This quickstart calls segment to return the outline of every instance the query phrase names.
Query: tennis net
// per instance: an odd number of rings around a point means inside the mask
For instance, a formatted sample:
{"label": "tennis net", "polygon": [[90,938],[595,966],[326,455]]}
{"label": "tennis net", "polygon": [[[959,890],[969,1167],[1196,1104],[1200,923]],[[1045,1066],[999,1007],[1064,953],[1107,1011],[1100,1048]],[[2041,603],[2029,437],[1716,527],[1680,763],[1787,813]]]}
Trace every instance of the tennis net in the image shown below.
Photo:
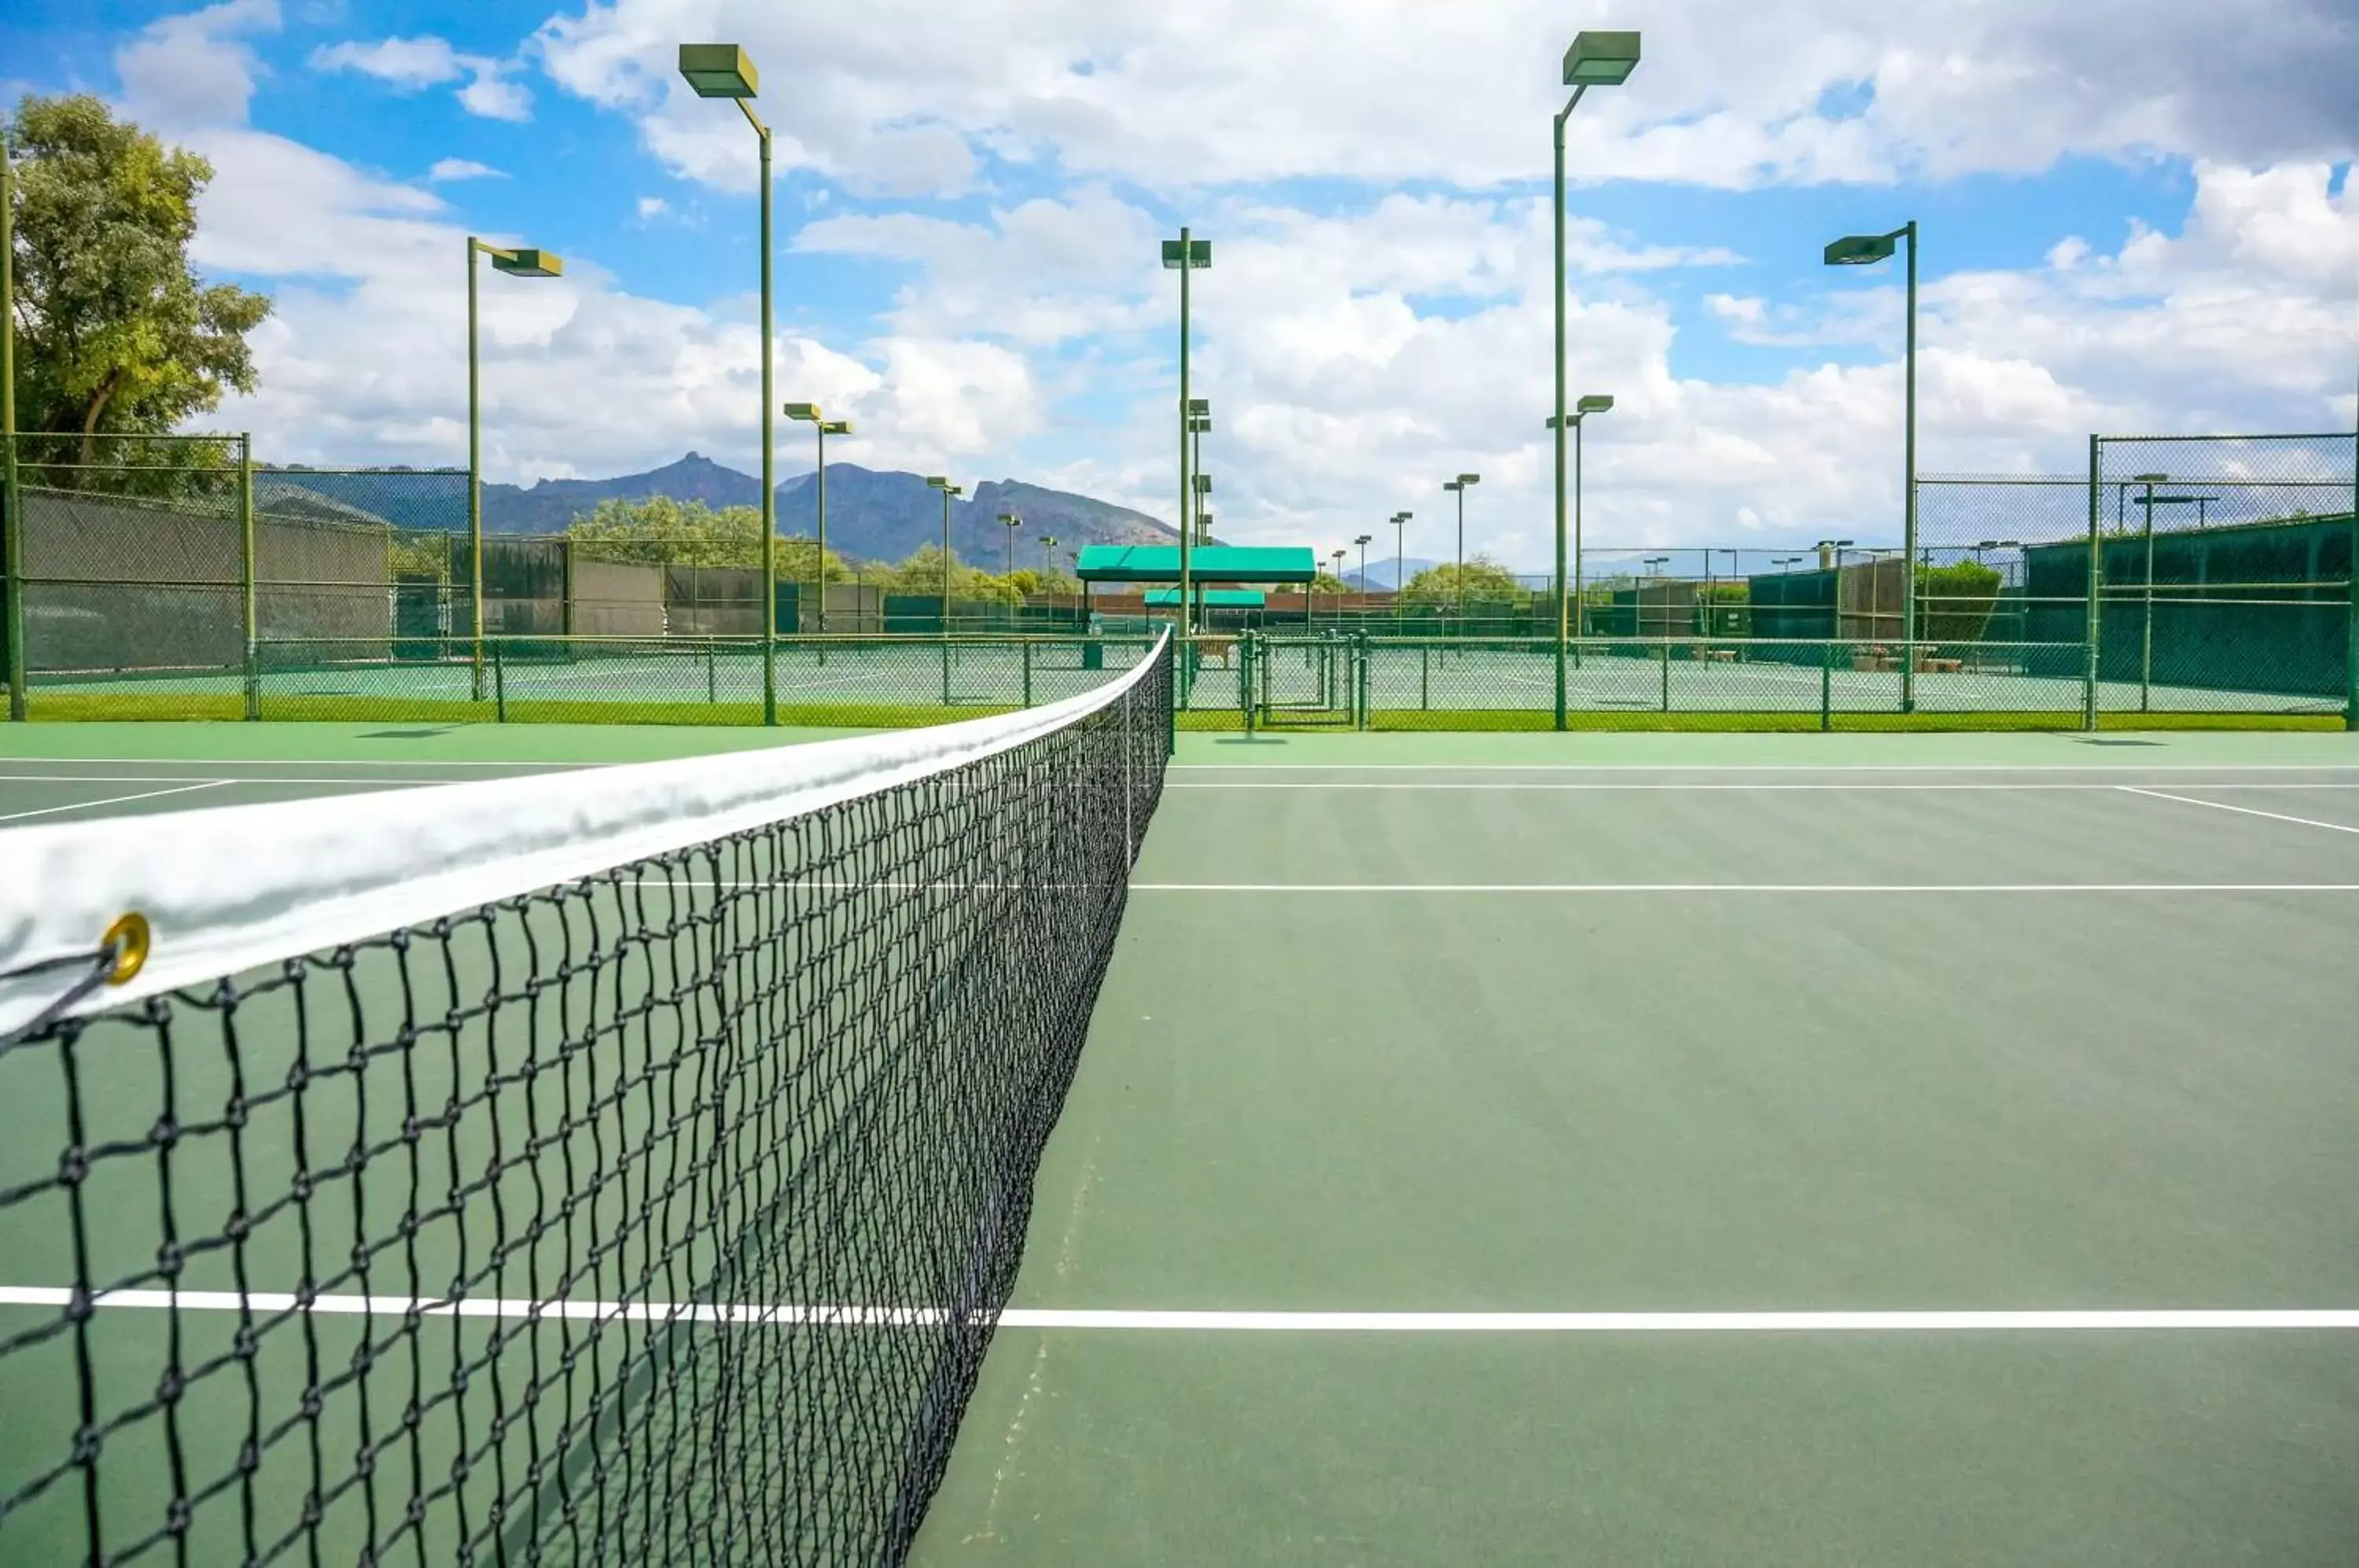
{"label": "tennis net", "polygon": [[0,1562],[889,1563],[908,1552],[1018,1265],[1036,1165],[1074,1069],[1169,753],[1169,645],[1114,681],[1046,709],[929,730],[674,762],[0,833]]}

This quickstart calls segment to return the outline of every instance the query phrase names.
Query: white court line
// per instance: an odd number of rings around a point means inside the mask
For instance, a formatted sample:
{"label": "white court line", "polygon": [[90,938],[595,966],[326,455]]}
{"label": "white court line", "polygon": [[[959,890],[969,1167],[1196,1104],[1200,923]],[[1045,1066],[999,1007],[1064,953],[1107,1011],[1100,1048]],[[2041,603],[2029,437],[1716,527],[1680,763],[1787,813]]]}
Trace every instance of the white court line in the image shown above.
{"label": "white court line", "polygon": [[[2359,1330],[2359,1309],[2256,1309],[1672,1312],[1374,1312],[1060,1309],[1010,1308],[997,1315],[1001,1326],[1031,1329],[1194,1332],[1669,1334],[1788,1334]],[[739,1326],[929,1327],[953,1322],[959,1314],[939,1307],[568,1301],[420,1299],[392,1296],[321,1295],[301,1309],[294,1294],[282,1292],[120,1290],[99,1294],[92,1304],[101,1309],[146,1310],[399,1317],[414,1310],[423,1316],[517,1320],[711,1323]],[[69,1307],[73,1293],[60,1287],[0,1287],[0,1306]]]}
{"label": "white court line", "polygon": [[[1729,791],[1773,792],[1790,791],[1892,792],[1934,791],[2006,792],[2111,791],[2130,788],[2117,783],[2072,782],[1984,783],[1756,782],[1728,783],[1658,781],[1636,782],[1568,783],[1547,781],[1465,782],[1442,780],[1305,781],[1239,780],[1171,781],[1166,788],[1176,789],[1294,790],[1506,791],[1687,792]],[[2359,790],[2359,783],[2276,782],[2206,783],[2192,787],[2245,791],[2266,790],[2281,791]]]}
{"label": "white court line", "polygon": [[[2180,884],[2008,884],[1873,885],[1681,883],[1678,884],[1333,884],[1132,882],[1127,891],[1138,893],[1442,894],[1602,895],[1782,894],[1870,895],[2030,894],[2359,893],[2359,883]],[[625,868],[616,878],[620,886],[829,892],[884,892],[1097,891],[1107,885],[939,880],[724,879],[632,874]],[[605,876],[585,879],[595,886],[606,883]]]}
{"label": "white court line", "polygon": [[2194,772],[2223,773],[2313,771],[2359,773],[2359,760],[2344,763],[2176,763],[2125,760],[2120,763],[1996,763],[1861,764],[1828,762],[1773,764],[1599,763],[1177,763],[1168,765],[1170,771],[1458,772],[1462,771],[1721,773],[1789,772],[1843,773],[1984,772],[2019,773]]}
{"label": "white court line", "polygon": [[210,789],[234,780],[202,779],[170,789],[158,789],[0,814],[0,823],[68,811],[88,810]]}
{"label": "white court line", "polygon": [[1132,883],[1132,892],[1291,893],[1296,894],[1479,894],[1566,895],[1705,894],[1943,895],[1955,894],[2121,894],[2359,892],[2359,883],[2316,883],[2290,884],[1997,884],[1876,885],[1675,883],[1669,884],[1432,884]]}
{"label": "white court line", "polygon": [[82,765],[115,764],[132,767],[208,767],[310,768],[332,767],[379,768],[525,768],[546,770],[591,768],[614,765],[609,763],[544,762],[532,759],[480,760],[469,759],[368,758],[345,761],[331,758],[134,757],[27,756],[0,756],[0,764]]}
{"label": "white court line", "polygon": [[2120,791],[2154,799],[2202,807],[2294,824],[2349,833],[2359,833],[2359,826],[2329,822],[2193,798],[2128,785],[2116,785],[2115,789]]}
{"label": "white court line", "polygon": [[[386,778],[345,777],[302,777],[273,774],[244,777],[212,777],[188,773],[160,775],[31,774],[0,773],[0,783],[21,782],[65,784],[81,783],[96,784],[183,783],[236,787],[286,784],[292,785],[397,786],[414,782],[422,785],[429,781]],[[527,768],[525,774],[528,777],[533,770]]]}

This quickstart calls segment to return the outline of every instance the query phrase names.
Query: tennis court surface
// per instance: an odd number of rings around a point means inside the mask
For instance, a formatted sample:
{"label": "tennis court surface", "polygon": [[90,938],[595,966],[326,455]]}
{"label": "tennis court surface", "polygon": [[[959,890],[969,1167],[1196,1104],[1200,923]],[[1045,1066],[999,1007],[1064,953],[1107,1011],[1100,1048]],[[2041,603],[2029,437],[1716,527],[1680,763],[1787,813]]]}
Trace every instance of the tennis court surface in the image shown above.
{"label": "tennis court surface", "polygon": [[[222,1355],[235,1428],[180,1443],[229,1484],[193,1511],[236,1542],[247,1407],[272,1413],[247,1535],[294,1558],[373,1538],[410,1562],[473,1538],[525,1559],[600,1556],[592,1504],[705,1562],[850,1561],[851,1470],[896,1467],[974,1335],[942,1329],[992,1225],[1027,1239],[930,1508],[875,1531],[918,1563],[2316,1563],[2349,1561],[2359,1515],[2359,745],[2337,735],[1182,737],[1143,840],[1060,1118],[1008,1140],[1040,1154],[1028,1210],[997,1188],[914,1230],[906,1261],[831,1278],[793,1260],[707,1267],[704,1304],[770,1312],[607,1330],[532,1302],[668,1301],[660,1266],[711,1264],[690,1214],[785,1229],[819,1257],[834,1229],[881,1238],[973,1171],[943,1149],[1038,1094],[960,1057],[1093,950],[1055,908],[1103,894],[1108,860],[1049,846],[1126,837],[1100,809],[996,852],[980,817],[1026,822],[1012,792],[931,799],[945,830],[886,865],[815,837],[726,867],[667,865],[663,911],[647,880],[582,896],[584,931],[636,899],[637,930],[738,931],[725,921],[781,913],[827,975],[837,1030],[924,1058],[908,1073],[859,1054],[796,1065],[857,1083],[760,1128],[812,1160],[826,1121],[887,1107],[815,1187],[782,1186],[760,1149],[643,1096],[701,1035],[695,1024],[619,1036],[625,1065],[512,1087],[504,1155],[435,1136],[413,1188],[399,1105],[315,1093],[337,1152],[386,1127],[378,1197],[331,1201],[315,1236],[251,1248],[256,1292],[347,1269],[359,1214],[426,1212],[425,1266],[387,1255],[367,1293],[396,1297],[459,1259],[511,1316],[270,1311],[257,1357],[236,1360],[239,1312],[95,1311],[0,1367],[0,1403],[56,1412],[0,1442],[5,1490],[60,1465],[59,1480],[0,1526],[79,1542],[85,1502],[72,1412],[84,1387],[124,1406],[166,1366]],[[0,815],[35,823],[596,762],[589,738],[522,757],[483,730],[398,742],[408,766],[297,726],[218,726],[73,747],[73,728],[9,733]],[[646,1160],[578,1214],[547,1181],[560,1155],[592,1171],[603,1138],[689,1161],[720,1145],[748,1182],[730,1197]],[[66,1240],[7,1230],[0,1340],[59,1321]],[[83,1225],[115,1247],[110,1282],[157,1241],[158,1160],[147,1151]],[[103,1457],[145,1477],[97,1505],[163,1514],[176,1486],[155,1417]],[[432,1030],[419,1093],[490,1097],[525,1062],[462,1062]],[[615,965],[625,1017],[692,958],[669,936]],[[219,1227],[218,1169],[192,1161],[174,1183],[190,1227]],[[332,965],[309,1015],[340,1056],[352,989]],[[277,743],[271,763],[161,755],[164,735],[221,748]],[[40,1156],[7,1155],[7,1183],[48,1177],[59,1138],[38,1124]],[[723,887],[785,882],[788,903],[736,904]],[[461,1411],[434,1395],[458,1365],[478,1373]],[[647,1438],[733,1473],[686,1476]],[[156,1106],[136,1096],[114,1119],[134,1142]],[[851,1300],[893,1309],[821,1320],[811,1309]],[[769,1419],[723,1404],[768,1388]],[[19,1151],[35,1101],[3,1115]],[[777,1220],[788,1192],[818,1218]]]}

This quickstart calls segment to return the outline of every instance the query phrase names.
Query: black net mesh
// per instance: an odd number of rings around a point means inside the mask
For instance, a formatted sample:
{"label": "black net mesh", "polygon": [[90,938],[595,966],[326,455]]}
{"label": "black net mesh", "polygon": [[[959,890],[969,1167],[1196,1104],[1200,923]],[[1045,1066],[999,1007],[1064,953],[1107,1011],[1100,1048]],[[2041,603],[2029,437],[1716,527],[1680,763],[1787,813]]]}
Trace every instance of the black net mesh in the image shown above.
{"label": "black net mesh", "polygon": [[1169,656],[1089,716],[988,757],[762,828],[97,1017],[54,1023],[0,1047],[0,1537],[5,1563],[882,1563],[903,1555],[936,1483],[1018,1261],[1036,1164],[1072,1074],[1168,757]]}

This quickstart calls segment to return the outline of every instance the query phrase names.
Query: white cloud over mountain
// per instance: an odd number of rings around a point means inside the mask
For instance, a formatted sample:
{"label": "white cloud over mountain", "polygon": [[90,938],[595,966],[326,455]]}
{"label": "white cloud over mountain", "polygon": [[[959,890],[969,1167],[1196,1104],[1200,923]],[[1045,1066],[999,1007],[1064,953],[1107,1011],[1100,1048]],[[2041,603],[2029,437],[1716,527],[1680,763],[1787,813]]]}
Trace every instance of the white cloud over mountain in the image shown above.
{"label": "white cloud over mountain", "polygon": [[[860,419],[859,462],[1020,473],[1169,514],[1174,287],[1152,257],[1176,208],[1217,242],[1218,266],[1198,280],[1198,393],[1215,398],[1222,531],[1238,539],[1346,538],[1409,506],[1437,541],[1443,476],[1471,468],[1470,539],[1527,566],[1549,555],[1549,229],[1545,186],[1553,55],[1582,21],[1526,3],[1466,9],[1303,0],[1139,9],[1060,0],[887,0],[860,7],[777,7],[739,0],[595,0],[545,23],[520,52],[555,86],[634,121],[647,152],[674,175],[729,193],[750,190],[753,152],[742,124],[677,84],[670,52],[680,38],[737,37],[761,62],[780,159],[867,200],[784,229],[780,250],[889,268],[891,302],[873,322],[781,335],[778,387]],[[1572,122],[1574,171],[1748,190],[1829,181],[1919,184],[1974,171],[2042,171],[2063,157],[2188,159],[2193,197],[2180,223],[2129,234],[2101,212],[2028,267],[1928,275],[1921,387],[1928,470],[2070,468],[2091,429],[2327,428],[2352,420],[2359,201],[2344,167],[2359,145],[2359,112],[2343,85],[2359,61],[2359,26],[2312,0],[2268,0],[2223,42],[2213,13],[2185,3],[1900,9],[1815,0],[1798,11],[1705,0],[1642,16],[1648,58],[1628,89],[1594,95]],[[1732,271],[1745,258],[1579,215],[1570,223],[1571,388],[1618,397],[1587,444],[1592,539],[1735,543],[1897,528],[1900,300],[1889,274],[1769,298]],[[125,92],[221,166],[200,241],[204,262],[278,278],[279,310],[259,340],[263,389],[222,413],[285,458],[451,463],[463,452],[462,299],[450,279],[462,230],[437,196],[246,125],[256,38],[279,23],[269,0],[238,0],[148,27],[119,52]],[[589,254],[548,284],[485,279],[489,472],[619,472],[699,449],[750,461],[758,359],[750,300],[659,301],[622,289]],[[332,45],[313,60],[412,92],[462,82],[523,90],[513,71],[431,38]],[[1682,370],[1681,334],[1714,333],[1792,366],[1744,380]]]}

